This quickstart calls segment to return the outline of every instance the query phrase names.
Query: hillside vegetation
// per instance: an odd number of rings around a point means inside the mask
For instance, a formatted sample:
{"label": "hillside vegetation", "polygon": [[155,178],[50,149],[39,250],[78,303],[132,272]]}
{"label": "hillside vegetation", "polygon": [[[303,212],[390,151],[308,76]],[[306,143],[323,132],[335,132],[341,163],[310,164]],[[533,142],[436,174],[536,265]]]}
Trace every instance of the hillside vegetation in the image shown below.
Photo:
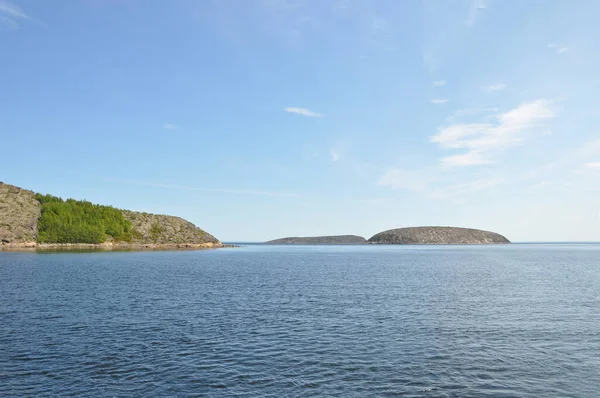
{"label": "hillside vegetation", "polygon": [[71,199],[64,200],[56,196],[36,194],[34,198],[41,203],[41,215],[38,222],[38,230],[37,243],[86,243],[99,244],[108,240],[117,241],[132,242],[132,223],[124,217],[122,211],[109,206],[95,205],[90,202]]}

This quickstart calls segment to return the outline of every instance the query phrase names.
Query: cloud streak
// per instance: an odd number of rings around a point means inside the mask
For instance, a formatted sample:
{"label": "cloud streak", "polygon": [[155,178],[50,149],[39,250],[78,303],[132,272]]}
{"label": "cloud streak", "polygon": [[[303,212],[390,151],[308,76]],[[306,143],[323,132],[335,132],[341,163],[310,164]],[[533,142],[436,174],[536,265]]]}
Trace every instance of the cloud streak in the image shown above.
{"label": "cloud streak", "polygon": [[322,118],[325,116],[321,113],[315,112],[311,110],[306,108],[292,107],[283,108],[285,112],[292,113],[304,116],[307,117]]}
{"label": "cloud streak", "polygon": [[433,87],[440,87],[446,85],[446,81],[444,80],[437,80],[439,81],[434,81],[433,83]]}
{"label": "cloud streak", "polygon": [[185,186],[173,184],[166,184],[158,182],[134,180],[115,178],[105,177],[101,179],[106,182],[110,182],[127,184],[150,187],[181,190],[201,192],[230,194],[239,195],[267,196],[276,197],[300,197],[300,195],[296,193],[281,192],[273,191],[267,191],[248,189],[233,189],[211,188],[205,188]]}
{"label": "cloud streak", "polygon": [[488,91],[499,91],[504,90],[507,86],[506,84],[500,83],[498,84],[490,85],[484,88]]}
{"label": "cloud streak", "polygon": [[567,46],[561,44],[553,43],[549,43],[548,46],[548,48],[555,50],[556,54],[562,54],[570,50],[569,49]]}
{"label": "cloud streak", "polygon": [[332,149],[330,152],[331,160],[334,162],[336,162],[340,160],[340,153],[337,151]]}
{"label": "cloud streak", "polygon": [[164,129],[170,130],[174,130],[178,129],[179,126],[175,124],[169,123],[164,123],[163,126]]}
{"label": "cloud streak", "polygon": [[473,26],[475,23],[478,15],[481,11],[482,10],[486,8],[485,5],[485,1],[483,0],[473,0],[469,9],[468,15],[466,20],[465,22],[467,26]]}
{"label": "cloud streak", "polygon": [[467,196],[480,193],[496,187],[504,183],[504,179],[500,177],[495,177],[491,178],[484,178],[471,181],[434,189],[429,192],[429,197],[432,199],[446,200],[447,199],[462,199]]}
{"label": "cloud streak", "polygon": [[0,0],[0,24],[7,27],[11,29],[18,29],[21,21],[27,20],[31,20],[31,18],[23,12],[20,8],[13,4],[7,1]]}
{"label": "cloud streak", "polygon": [[406,190],[422,194],[426,198],[437,200],[460,200],[471,195],[477,194],[495,187],[505,182],[504,178],[497,176],[493,176],[471,180],[466,182],[458,183],[445,184],[443,174],[438,170],[429,169],[409,170],[397,168],[393,168],[385,172],[380,178],[376,185],[385,186],[393,189]]}
{"label": "cloud streak", "polygon": [[585,168],[596,169],[600,170],[600,162],[589,162],[584,164]]}
{"label": "cloud streak", "polygon": [[430,102],[433,104],[438,105],[447,103],[450,100],[446,99],[432,99]]}
{"label": "cloud streak", "polygon": [[493,158],[496,153],[504,149],[518,144],[524,140],[523,134],[539,125],[543,121],[555,117],[550,101],[543,99],[525,103],[509,111],[495,116],[496,123],[461,123],[443,127],[439,129],[437,134],[430,137],[430,141],[445,149],[466,149],[465,153],[441,158],[441,164],[447,168],[488,164],[494,162]]}
{"label": "cloud streak", "polygon": [[394,168],[387,171],[382,175],[377,183],[377,185],[390,187],[396,189],[403,189],[411,191],[421,191],[425,190],[432,180],[433,182],[433,177],[427,172],[420,170],[409,170]]}

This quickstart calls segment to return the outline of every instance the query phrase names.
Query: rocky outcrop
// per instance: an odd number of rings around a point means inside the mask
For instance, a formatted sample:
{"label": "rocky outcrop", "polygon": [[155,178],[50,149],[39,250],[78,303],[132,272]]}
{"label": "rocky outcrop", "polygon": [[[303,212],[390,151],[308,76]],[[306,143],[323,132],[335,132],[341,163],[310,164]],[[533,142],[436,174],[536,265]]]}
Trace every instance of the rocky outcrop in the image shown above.
{"label": "rocky outcrop", "polygon": [[388,230],[377,234],[370,238],[368,242],[372,244],[499,244],[510,243],[510,241],[502,235],[492,232],[474,229],[453,227],[447,227],[428,226],[424,227],[414,227],[394,229]]}
{"label": "rocky outcrop", "polygon": [[352,235],[340,235],[338,236],[329,236],[307,237],[290,237],[272,240],[264,243],[269,244],[296,244],[315,245],[319,244],[326,245],[341,245],[345,244],[350,245],[361,244],[365,244],[368,242],[363,237]]}
{"label": "rocky outcrop", "polygon": [[34,242],[37,237],[37,221],[40,215],[40,204],[34,197],[34,192],[22,189],[18,187],[0,182],[0,244]]}
{"label": "rocky outcrop", "polygon": [[133,230],[133,244],[186,244],[190,245],[207,244],[209,243],[213,245],[220,244],[218,239],[187,221],[179,217],[136,212],[125,210],[123,212],[124,217],[131,222]]}
{"label": "rocky outcrop", "polygon": [[37,243],[38,223],[41,213],[41,204],[35,197],[35,193],[18,187],[0,182],[0,249],[88,249],[92,248],[105,249],[173,249],[180,248],[197,249],[223,247],[222,243],[212,235],[197,227],[193,224],[179,217],[136,212],[122,209],[123,217],[131,223],[132,238],[130,242],[114,242],[109,238],[106,242],[97,244],[75,243],[64,244],[50,243]]}

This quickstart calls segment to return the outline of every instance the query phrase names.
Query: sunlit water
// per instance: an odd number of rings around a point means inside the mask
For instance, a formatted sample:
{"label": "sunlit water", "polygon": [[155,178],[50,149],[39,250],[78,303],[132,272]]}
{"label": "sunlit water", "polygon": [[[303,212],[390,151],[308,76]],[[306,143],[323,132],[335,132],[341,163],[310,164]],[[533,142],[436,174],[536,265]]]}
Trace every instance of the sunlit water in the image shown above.
{"label": "sunlit water", "polygon": [[289,396],[520,397],[600,397],[600,245],[505,245],[480,247],[386,246],[291,247],[257,246],[209,251],[69,253],[0,253],[0,396],[180,397]]}

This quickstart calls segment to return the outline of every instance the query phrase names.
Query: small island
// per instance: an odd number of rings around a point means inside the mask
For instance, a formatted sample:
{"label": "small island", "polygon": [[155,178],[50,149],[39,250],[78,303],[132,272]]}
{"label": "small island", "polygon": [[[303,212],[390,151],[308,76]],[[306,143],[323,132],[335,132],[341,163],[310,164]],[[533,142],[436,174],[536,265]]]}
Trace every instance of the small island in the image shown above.
{"label": "small island", "polygon": [[305,237],[288,237],[265,242],[265,244],[282,245],[290,245],[294,244],[301,245],[354,245],[365,244],[367,243],[366,239],[360,236],[352,235],[339,235],[335,236],[327,236]]}
{"label": "small island", "polygon": [[393,229],[378,233],[369,239],[367,243],[374,244],[506,244],[511,242],[507,238],[497,233],[475,229],[452,227],[427,226],[421,227],[413,227]]}

